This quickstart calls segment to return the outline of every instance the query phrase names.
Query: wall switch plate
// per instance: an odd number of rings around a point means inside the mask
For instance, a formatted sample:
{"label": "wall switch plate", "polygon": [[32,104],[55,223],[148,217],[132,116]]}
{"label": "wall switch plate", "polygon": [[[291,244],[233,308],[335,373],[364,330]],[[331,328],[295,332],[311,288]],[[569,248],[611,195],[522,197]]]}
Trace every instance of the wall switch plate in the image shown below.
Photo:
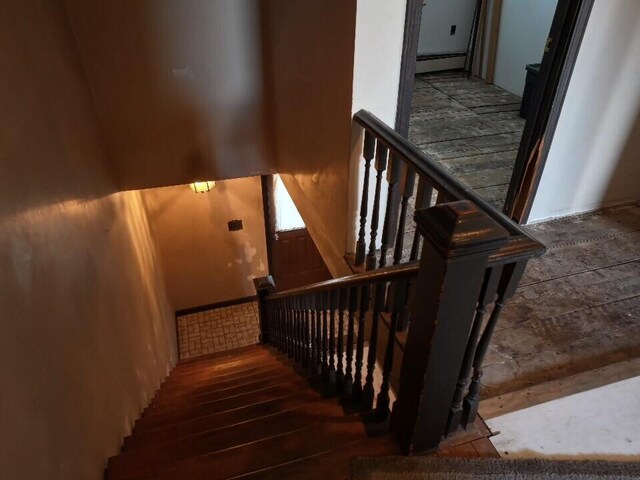
{"label": "wall switch plate", "polygon": [[238,231],[243,229],[243,225],[242,220],[232,220],[228,222],[228,227],[229,231]]}

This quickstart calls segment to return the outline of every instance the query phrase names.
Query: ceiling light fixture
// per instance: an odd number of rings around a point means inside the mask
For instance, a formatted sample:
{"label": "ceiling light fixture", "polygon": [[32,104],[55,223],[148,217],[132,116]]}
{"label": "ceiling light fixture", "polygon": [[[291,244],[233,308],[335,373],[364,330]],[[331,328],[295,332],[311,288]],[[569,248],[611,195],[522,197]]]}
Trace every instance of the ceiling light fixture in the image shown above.
{"label": "ceiling light fixture", "polygon": [[196,193],[205,193],[210,191],[215,185],[215,181],[197,181],[195,182],[190,184],[190,188]]}

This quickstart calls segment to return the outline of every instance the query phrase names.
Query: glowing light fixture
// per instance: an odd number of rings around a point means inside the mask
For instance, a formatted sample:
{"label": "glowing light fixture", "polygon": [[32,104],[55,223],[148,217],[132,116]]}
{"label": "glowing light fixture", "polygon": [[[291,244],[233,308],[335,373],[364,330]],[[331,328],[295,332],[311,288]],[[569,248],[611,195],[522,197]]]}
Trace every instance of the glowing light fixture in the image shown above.
{"label": "glowing light fixture", "polygon": [[210,191],[215,185],[215,181],[197,181],[195,182],[190,184],[190,188],[196,193],[205,193]]}

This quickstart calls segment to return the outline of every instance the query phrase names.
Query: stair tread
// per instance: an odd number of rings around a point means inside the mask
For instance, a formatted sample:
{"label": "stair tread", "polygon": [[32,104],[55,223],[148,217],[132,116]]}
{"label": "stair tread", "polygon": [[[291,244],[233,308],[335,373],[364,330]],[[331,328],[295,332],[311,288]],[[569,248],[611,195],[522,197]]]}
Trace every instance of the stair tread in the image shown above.
{"label": "stair tread", "polygon": [[149,405],[148,409],[156,411],[169,406],[186,406],[204,403],[262,389],[271,386],[285,383],[289,383],[294,380],[308,377],[289,371],[284,371],[277,375],[252,381],[229,387],[204,391],[197,394],[177,396],[170,398],[160,398]]}
{"label": "stair tread", "polygon": [[187,378],[176,381],[166,382],[162,384],[158,392],[158,395],[168,394],[170,392],[181,391],[203,387],[210,385],[212,386],[224,382],[231,382],[254,375],[267,374],[274,371],[285,370],[293,371],[292,366],[279,363],[268,364],[264,364],[258,367],[254,367],[244,370],[228,374],[217,374],[203,375],[198,378]]}
{"label": "stair tread", "polygon": [[200,378],[215,377],[227,377],[235,375],[239,375],[246,371],[265,368],[270,366],[277,367],[283,364],[281,360],[273,357],[266,356],[255,361],[245,362],[237,362],[226,364],[222,366],[203,366],[194,370],[182,371],[177,371],[166,380],[165,384],[181,383],[187,381],[192,381]]}
{"label": "stair tread", "polygon": [[[266,438],[247,444],[178,462],[158,471],[141,475],[135,475],[136,479],[155,480],[186,478],[193,480],[221,480],[247,474],[333,450],[343,445],[348,445],[367,438],[364,426],[359,416],[351,415],[341,417],[331,422],[327,422],[279,435]],[[116,477],[121,479],[134,477]]]}
{"label": "stair tread", "polygon": [[198,356],[187,359],[182,359],[177,363],[176,368],[184,366],[200,364],[211,362],[224,361],[231,358],[241,358],[244,356],[250,356],[257,353],[270,353],[276,355],[280,353],[272,347],[263,345],[249,345],[251,346],[240,347],[233,349]]}
{"label": "stair tread", "polygon": [[378,437],[364,439],[339,448],[282,465],[276,466],[262,471],[254,472],[238,477],[244,480],[269,480],[298,479],[303,478],[307,480],[346,480],[351,478],[351,463],[354,458],[362,456],[372,457],[394,455],[400,455],[401,451],[393,435],[387,434]]}
{"label": "stair tread", "polygon": [[126,452],[109,460],[109,471],[112,478],[125,474],[142,473],[157,470],[176,462],[230,448],[269,437],[297,430],[326,421],[332,421],[344,415],[343,409],[335,399],[331,399],[308,404],[297,410],[280,412],[269,416],[251,420],[243,423],[155,445]]}
{"label": "stair tread", "polygon": [[282,366],[282,368],[258,372],[228,380],[217,382],[194,385],[187,385],[180,389],[166,390],[159,392],[152,401],[151,405],[158,403],[171,401],[175,399],[193,397],[253,383],[263,380],[273,379],[284,375],[288,375],[294,372],[291,368]]}
{"label": "stair tread", "polygon": [[135,432],[163,425],[165,425],[208,415],[232,410],[241,407],[261,403],[276,398],[311,389],[311,385],[307,379],[300,379],[290,383],[281,385],[276,385],[260,390],[238,395],[230,398],[225,398],[217,401],[181,408],[180,406],[170,410],[164,410],[154,415],[145,416],[137,420],[134,429]]}
{"label": "stair tread", "polygon": [[240,423],[253,419],[271,415],[278,412],[297,409],[309,403],[321,400],[321,394],[311,390],[306,390],[291,395],[248,406],[236,408],[230,411],[216,413],[201,417],[134,433],[124,439],[123,452],[155,443],[160,443],[210,430]]}
{"label": "stair tread", "polygon": [[317,377],[302,377],[293,373],[275,382],[270,382],[264,385],[254,383],[232,391],[226,390],[213,392],[209,394],[195,397],[188,397],[188,401],[176,401],[147,408],[142,418],[149,418],[161,415],[169,418],[181,411],[187,416],[192,412],[197,412],[198,410],[209,411],[208,404],[212,409],[216,405],[224,409],[229,409],[241,405],[255,403],[252,399],[257,398],[259,402],[266,397],[279,396],[290,388],[306,387],[310,388],[315,382]]}

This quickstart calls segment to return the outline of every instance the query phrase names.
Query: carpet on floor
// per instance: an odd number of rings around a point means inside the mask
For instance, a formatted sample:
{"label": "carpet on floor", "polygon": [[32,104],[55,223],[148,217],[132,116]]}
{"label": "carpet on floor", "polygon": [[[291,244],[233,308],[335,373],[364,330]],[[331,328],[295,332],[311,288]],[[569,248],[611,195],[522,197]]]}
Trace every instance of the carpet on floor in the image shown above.
{"label": "carpet on floor", "polygon": [[454,459],[431,457],[388,457],[366,458],[356,458],[352,466],[353,480],[482,480],[486,479],[505,480],[621,480],[640,479],[640,462],[575,461],[557,461],[537,459],[517,460],[489,459]]}

